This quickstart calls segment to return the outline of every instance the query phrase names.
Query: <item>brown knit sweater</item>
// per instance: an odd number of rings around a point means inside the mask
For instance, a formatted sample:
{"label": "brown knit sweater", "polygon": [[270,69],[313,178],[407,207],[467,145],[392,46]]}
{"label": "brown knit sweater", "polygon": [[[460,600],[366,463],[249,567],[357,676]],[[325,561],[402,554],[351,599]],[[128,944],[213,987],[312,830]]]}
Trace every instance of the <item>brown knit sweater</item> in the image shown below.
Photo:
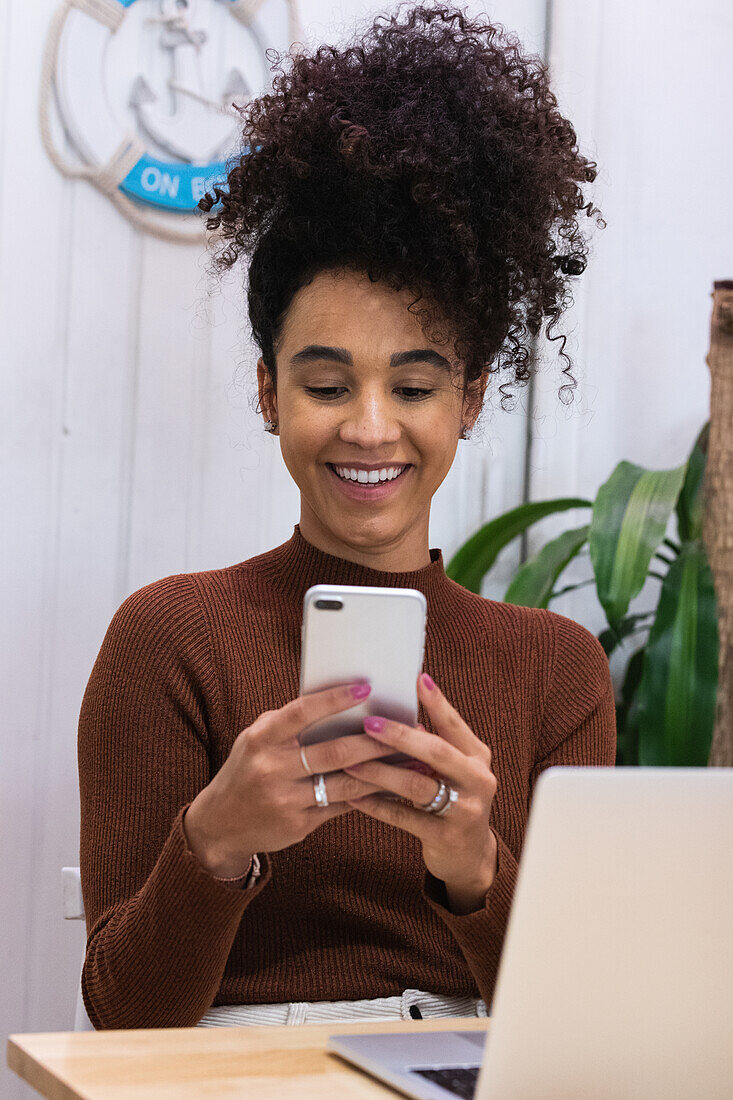
{"label": "brown knit sweater", "polygon": [[[80,712],[81,877],[89,937],[82,981],[86,1009],[96,1028],[192,1026],[211,1005],[376,998],[416,988],[443,994],[481,996],[490,1008],[534,785],[540,772],[550,765],[614,765],[616,741],[614,698],[607,659],[597,639],[580,624],[550,611],[519,607],[478,597],[446,577],[441,550],[432,549],[429,566],[401,573],[380,571],[327,554],[305,540],[297,524],[288,542],[234,566],[161,579],[129,595],[114,615],[91,673]],[[355,810],[325,822],[301,842],[274,853],[260,852],[262,876],[249,891],[228,885],[210,875],[188,849],[182,827],[183,811],[224,762],[238,733],[264,711],[278,708],[298,695],[302,599],[307,588],[318,582],[413,587],[427,595],[428,613],[424,666],[478,737],[491,746],[498,785],[490,821],[498,837],[498,872],[481,908],[464,916],[450,913],[443,883],[426,871],[418,839]],[[435,732],[422,706],[418,720]]]}

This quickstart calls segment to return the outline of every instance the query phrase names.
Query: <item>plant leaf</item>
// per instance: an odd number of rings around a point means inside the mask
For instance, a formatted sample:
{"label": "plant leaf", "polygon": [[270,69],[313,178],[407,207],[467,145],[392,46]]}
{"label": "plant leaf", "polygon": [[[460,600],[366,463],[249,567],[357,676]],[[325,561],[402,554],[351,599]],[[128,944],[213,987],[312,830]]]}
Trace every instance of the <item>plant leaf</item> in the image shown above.
{"label": "plant leaf", "polygon": [[598,639],[601,643],[608,658],[623,640],[637,630],[641,621],[650,617],[654,612],[645,612],[625,617],[615,628],[610,627],[599,634]]}
{"label": "plant leaf", "polygon": [[689,456],[685,478],[676,507],[679,537],[683,540],[701,539],[702,534],[703,498],[704,477],[707,457],[710,424],[708,420],[701,430]]}
{"label": "plant leaf", "polygon": [[616,467],[610,477],[599,489],[594,504],[589,536],[591,559],[595,575],[598,596],[611,627],[624,618],[632,598],[640,592],[647,577],[652,556],[664,538],[668,520],[680,492],[687,464],[671,470],[648,470],[623,460]]}
{"label": "plant leaf", "polygon": [[565,586],[552,592],[550,598],[551,599],[555,599],[568,592],[577,590],[577,589],[591,585],[595,586],[595,577],[591,577],[590,579]]}
{"label": "plant leaf", "polygon": [[638,709],[636,699],[636,694],[642,675],[645,647],[640,647],[629,660],[621,690],[621,701],[616,707],[617,727],[617,747],[616,766],[638,766]]}
{"label": "plant leaf", "polygon": [[551,514],[579,507],[592,507],[592,501],[576,498],[560,498],[546,501],[524,503],[482,526],[460,547],[447,564],[445,572],[448,576],[471,591],[480,594],[483,578],[492,566],[501,550],[511,541],[534,523]]}
{"label": "plant leaf", "polygon": [[702,542],[685,543],[678,558],[670,568],[662,586],[656,617],[646,646],[643,673],[637,694],[639,729],[639,763],[644,765],[706,766],[708,760],[715,716],[718,674],[718,640],[717,607],[713,578]]}
{"label": "plant leaf", "polygon": [[543,546],[539,552],[520,567],[511,582],[504,597],[504,602],[531,607],[546,608],[548,604],[555,583],[559,576],[584,545],[588,538],[589,524],[582,527],[566,531]]}

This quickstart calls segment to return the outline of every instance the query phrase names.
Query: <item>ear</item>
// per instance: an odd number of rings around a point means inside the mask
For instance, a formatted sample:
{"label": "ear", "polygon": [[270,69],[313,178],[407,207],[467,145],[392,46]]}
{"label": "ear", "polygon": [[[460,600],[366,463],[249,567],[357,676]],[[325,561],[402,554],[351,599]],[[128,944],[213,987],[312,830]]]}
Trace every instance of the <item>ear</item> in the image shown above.
{"label": "ear", "polygon": [[270,374],[262,358],[257,361],[257,375],[258,381],[259,403],[265,419],[270,419],[273,423],[277,423],[277,398]]}

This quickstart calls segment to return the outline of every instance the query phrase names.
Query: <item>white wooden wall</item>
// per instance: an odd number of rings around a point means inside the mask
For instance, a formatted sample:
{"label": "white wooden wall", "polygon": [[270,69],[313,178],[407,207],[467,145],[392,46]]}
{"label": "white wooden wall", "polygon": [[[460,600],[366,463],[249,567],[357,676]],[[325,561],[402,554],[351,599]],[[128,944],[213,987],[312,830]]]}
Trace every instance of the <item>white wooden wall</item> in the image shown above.
{"label": "white wooden wall", "polygon": [[[3,710],[1,790],[0,1032],[70,1029],[84,933],[61,919],[60,866],[78,862],[76,727],[82,694],[109,620],[127,594],[162,575],[230,565],[286,540],[298,518],[298,499],[277,447],[252,411],[257,355],[246,330],[244,304],[234,279],[210,298],[201,251],[142,237],[88,184],[64,180],[50,164],[40,142],[36,116],[41,49],[55,0],[0,0],[0,350],[4,396],[2,444]],[[729,66],[732,15],[723,0],[684,3],[554,0],[551,58],[563,104],[575,121],[581,146],[602,164],[595,200],[608,218],[567,326],[578,326],[573,348],[583,393],[568,417],[556,400],[558,368],[553,358],[537,393],[530,489],[535,498],[593,492],[621,457],[662,467],[680,462],[707,412],[706,350],[712,280],[732,276],[728,101],[721,75]],[[526,420],[521,412],[488,417],[481,441],[460,444],[458,460],[434,501],[430,542],[449,556],[479,524],[522,500]],[[311,0],[299,4],[305,38],[312,44],[345,38],[355,18],[386,8],[354,0],[331,6]],[[543,52],[545,0],[505,0],[487,7],[489,16],[518,33],[528,51]],[[595,601],[584,588],[566,610],[595,630],[601,625]],[[504,554],[486,595],[501,596],[518,558],[516,548]],[[4,1070],[0,1095],[17,1098],[28,1093]]]}
{"label": "white wooden wall", "polygon": [[[574,310],[562,331],[574,330],[567,349],[575,359],[582,392],[569,412],[556,400],[556,359],[538,377],[532,431],[530,492],[534,500],[570,494],[591,498],[622,458],[650,468],[670,468],[684,462],[709,412],[709,373],[706,365],[714,280],[733,278],[733,207],[728,199],[733,170],[728,107],[733,89],[733,8],[723,0],[703,0],[697,6],[677,0],[616,0],[612,3],[553,0],[550,59],[561,108],[575,121],[582,148],[600,167],[595,204],[601,206],[608,228],[594,231],[594,248],[587,274],[580,281]],[[551,605],[598,633],[606,624],[592,586],[561,597]],[[530,548],[561,530],[587,522],[587,509],[548,520],[530,539]],[[660,583],[651,578],[631,605],[632,612],[656,607]],[[585,580],[593,575],[587,557],[569,568],[563,583]],[[610,663],[616,679],[626,658],[619,650]]]}

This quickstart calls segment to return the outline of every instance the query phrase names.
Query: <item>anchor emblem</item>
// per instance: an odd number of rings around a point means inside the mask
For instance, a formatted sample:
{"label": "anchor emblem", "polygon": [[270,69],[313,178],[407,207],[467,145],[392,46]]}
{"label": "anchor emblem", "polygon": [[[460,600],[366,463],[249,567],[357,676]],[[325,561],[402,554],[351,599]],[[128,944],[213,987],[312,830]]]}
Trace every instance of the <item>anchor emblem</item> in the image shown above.
{"label": "anchor emblem", "polygon": [[209,38],[204,29],[193,29],[190,19],[195,15],[196,0],[160,0],[160,14],[146,21],[160,26],[159,46],[169,54],[167,87],[170,94],[171,111],[166,113],[144,75],[138,75],[132,85],[128,102],[136,117],[139,129],[172,158],[189,163],[210,163],[231,151],[238,128],[239,117],[230,105],[232,98],[243,104],[251,99],[251,92],[240,70],[232,67],[225,77],[218,102],[205,95],[200,68],[200,53]]}

